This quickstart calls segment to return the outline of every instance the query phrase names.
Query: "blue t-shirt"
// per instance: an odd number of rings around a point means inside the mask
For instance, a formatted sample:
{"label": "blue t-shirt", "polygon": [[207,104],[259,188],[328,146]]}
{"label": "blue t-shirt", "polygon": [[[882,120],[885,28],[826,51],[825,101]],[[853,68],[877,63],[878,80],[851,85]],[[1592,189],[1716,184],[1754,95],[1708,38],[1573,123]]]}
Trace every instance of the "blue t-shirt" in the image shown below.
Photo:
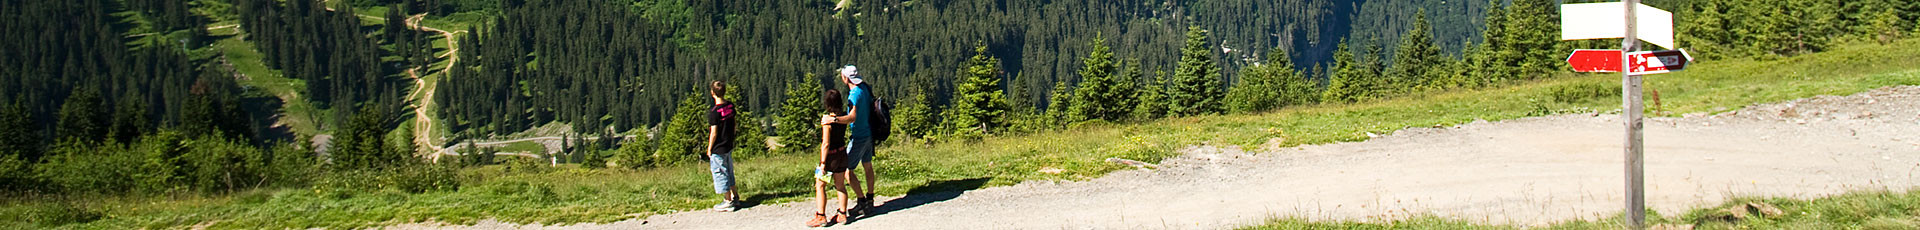
{"label": "blue t-shirt", "polygon": [[871,139],[871,133],[870,126],[868,122],[870,116],[874,116],[872,107],[874,99],[871,95],[866,92],[867,84],[862,84],[857,87],[854,87],[850,90],[848,99],[851,106],[849,109],[857,115],[854,122],[849,126],[850,139],[857,140],[864,140]]}

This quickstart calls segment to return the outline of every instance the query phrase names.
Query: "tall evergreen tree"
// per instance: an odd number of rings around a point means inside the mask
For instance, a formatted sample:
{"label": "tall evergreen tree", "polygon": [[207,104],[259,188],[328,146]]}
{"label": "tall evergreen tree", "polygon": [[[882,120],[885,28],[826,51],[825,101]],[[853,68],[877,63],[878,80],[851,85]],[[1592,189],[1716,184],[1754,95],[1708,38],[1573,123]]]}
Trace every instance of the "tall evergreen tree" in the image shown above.
{"label": "tall evergreen tree", "polygon": [[1220,67],[1215,63],[1214,54],[1208,41],[1207,32],[1197,26],[1188,28],[1186,46],[1181,50],[1182,57],[1169,88],[1169,116],[1179,117],[1214,114],[1221,112],[1224,108],[1222,104],[1224,94],[1222,88]]}
{"label": "tall evergreen tree", "polygon": [[105,110],[103,100],[98,89],[89,88],[80,90],[74,96],[70,96],[61,106],[59,113],[59,125],[56,131],[60,141],[97,141],[105,137],[109,120],[109,115]]}
{"label": "tall evergreen tree", "polygon": [[0,105],[0,133],[7,133],[7,135],[0,135],[0,155],[7,156],[16,156],[23,162],[34,162],[39,160],[42,152],[40,147],[41,136],[32,113],[24,106],[18,103],[9,102]]}
{"label": "tall evergreen tree", "polygon": [[1342,42],[1335,51],[1333,61],[1328,69],[1328,85],[1322,93],[1322,101],[1329,102],[1353,102],[1358,98],[1364,85],[1359,82],[1363,76],[1359,76],[1355,63],[1354,56],[1348,47],[1346,42]]}
{"label": "tall evergreen tree", "polygon": [[954,137],[965,139],[970,139],[979,137],[989,133],[990,129],[1000,127],[1008,110],[1004,93],[1002,89],[1000,75],[1000,60],[991,56],[984,43],[975,47],[976,55],[969,59],[957,73],[959,81],[953,93],[951,107],[943,111],[944,125]]}
{"label": "tall evergreen tree", "polygon": [[659,145],[650,158],[652,163],[656,165],[671,165],[696,159],[703,155],[708,133],[707,126],[704,119],[705,109],[710,107],[712,99],[707,97],[702,93],[688,93],[674,111],[672,118],[658,135]]}
{"label": "tall evergreen tree", "polygon": [[790,81],[786,84],[785,99],[781,105],[781,112],[776,126],[784,151],[792,153],[806,153],[816,150],[820,134],[818,122],[819,117],[825,113],[822,108],[821,96],[825,91],[814,74],[808,73],[801,81]]}
{"label": "tall evergreen tree", "polygon": [[1514,52],[1515,58],[1511,60],[1516,69],[1514,73],[1525,79],[1539,78],[1559,69],[1564,62],[1560,56],[1567,54],[1558,47],[1559,17],[1557,2],[1553,0],[1514,0],[1504,13],[1505,18],[1501,20],[1506,23],[1502,30],[1508,34],[1499,42],[1507,46],[1503,50]]}
{"label": "tall evergreen tree", "polygon": [[[1130,110],[1129,103],[1133,94],[1131,85],[1127,84],[1133,76],[1127,76],[1117,72],[1120,68],[1109,48],[1105,44],[1105,39],[1098,36],[1090,43],[1094,50],[1082,59],[1084,66],[1079,72],[1082,80],[1074,90],[1069,110],[1068,117],[1080,119],[1097,119],[1111,121],[1117,121],[1125,118]],[[1068,122],[1076,122],[1079,120],[1071,120]]]}
{"label": "tall evergreen tree", "polygon": [[1387,77],[1390,94],[1405,94],[1429,88],[1438,88],[1435,81],[1445,72],[1440,72],[1445,57],[1441,52],[1439,47],[1433,43],[1431,27],[1426,18],[1424,9],[1416,18],[1413,28],[1405,35],[1394,53],[1395,57],[1392,66],[1387,72]]}

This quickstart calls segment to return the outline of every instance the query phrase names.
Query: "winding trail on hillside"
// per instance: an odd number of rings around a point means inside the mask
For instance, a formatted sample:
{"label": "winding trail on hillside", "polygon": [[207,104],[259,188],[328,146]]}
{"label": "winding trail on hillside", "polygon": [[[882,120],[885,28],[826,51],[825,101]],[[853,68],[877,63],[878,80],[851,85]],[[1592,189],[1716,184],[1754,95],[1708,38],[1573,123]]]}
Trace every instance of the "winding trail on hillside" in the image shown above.
{"label": "winding trail on hillside", "polygon": [[[415,120],[414,124],[415,140],[417,146],[426,146],[432,151],[431,158],[436,161],[448,152],[445,148],[440,146],[431,135],[433,131],[433,122],[427,111],[433,100],[435,87],[429,87],[426,81],[417,73],[419,69],[430,66],[420,66],[407,70],[408,75],[415,80],[417,88],[407,96],[418,101],[414,106]],[[442,77],[449,77],[451,68],[457,66],[459,49],[453,32],[438,29],[419,25],[420,21],[424,19],[425,14],[418,14],[407,18],[405,24],[415,30],[431,31],[438,33],[447,41],[448,53],[439,57],[448,58],[448,63],[441,71]]]}
{"label": "winding trail on hillside", "polygon": [[[1293,217],[1317,220],[1383,220],[1428,215],[1494,224],[1540,225],[1576,219],[1597,219],[1619,214],[1622,204],[1622,122],[1617,114],[1569,114],[1501,121],[1406,129],[1366,141],[1244,151],[1237,147],[1196,146],[1181,150],[1185,155],[1163,161],[1160,168],[1119,171],[1097,179],[1075,182],[1036,182],[959,192],[928,193],[882,198],[881,214],[832,229],[1212,229],[1253,225],[1272,217]],[[1741,196],[1809,198],[1860,190],[1904,190],[1920,186],[1920,87],[1900,85],[1849,96],[1825,96],[1756,106],[1717,115],[1694,114],[1679,118],[1646,119],[1646,195],[1649,208],[1671,215]],[[729,213],[693,210],[610,223],[561,226],[521,225],[485,220],[471,226],[401,225],[400,229],[445,228],[510,229],[800,229],[812,213],[812,202],[763,205]]]}

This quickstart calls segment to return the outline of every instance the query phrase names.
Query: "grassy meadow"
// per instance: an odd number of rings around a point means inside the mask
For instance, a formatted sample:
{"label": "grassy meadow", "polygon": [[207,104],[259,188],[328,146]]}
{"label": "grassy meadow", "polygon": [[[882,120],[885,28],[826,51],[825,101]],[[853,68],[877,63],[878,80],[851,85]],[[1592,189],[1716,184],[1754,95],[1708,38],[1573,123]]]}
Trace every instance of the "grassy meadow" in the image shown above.
{"label": "grassy meadow", "polygon": [[[1548,79],[1517,82],[1506,86],[1419,95],[1370,102],[1296,107],[1256,114],[1191,117],[1122,124],[1085,124],[1072,129],[970,141],[932,144],[898,143],[882,148],[877,157],[882,195],[975,189],[1038,180],[1084,180],[1131,167],[1104,162],[1108,157],[1154,162],[1177,155],[1179,148],[1197,145],[1234,145],[1254,148],[1275,141],[1281,146],[1365,140],[1368,133],[1388,133],[1402,128],[1460,124],[1482,119],[1492,121],[1563,113],[1618,112],[1619,77],[1611,74],[1568,74]],[[710,191],[704,163],[648,169],[584,169],[570,164],[556,167],[516,157],[503,157],[508,163],[458,170],[458,189],[412,193],[395,190],[363,192],[298,189],[265,189],[210,196],[196,195],[138,198],[106,197],[20,197],[0,199],[0,228],[61,228],[94,229],[171,228],[201,225],[216,229],[358,228],[427,221],[466,224],[485,218],[517,223],[561,224],[616,221],[678,211],[701,209],[719,201]],[[1827,52],[1770,60],[1736,60],[1701,62],[1680,73],[1647,76],[1647,87],[1660,92],[1661,107],[1648,106],[1651,114],[1669,116],[1730,111],[1751,105],[1822,95],[1844,95],[1892,85],[1920,85],[1920,39],[1886,45],[1864,44],[1841,46]],[[1700,225],[1711,227],[1797,228],[1801,226],[1853,226],[1866,223],[1914,223],[1916,193],[1865,192],[1813,200],[1749,199],[1768,202],[1794,213],[1775,218]],[[741,196],[749,202],[765,204],[800,201],[810,197],[811,154],[746,157],[738,161]],[[1421,218],[1381,223],[1313,222],[1281,218],[1255,229],[1507,228],[1433,218]],[[1659,220],[1676,224],[1704,219],[1707,215],[1697,211]],[[1603,221],[1565,223],[1566,228],[1609,228]]]}

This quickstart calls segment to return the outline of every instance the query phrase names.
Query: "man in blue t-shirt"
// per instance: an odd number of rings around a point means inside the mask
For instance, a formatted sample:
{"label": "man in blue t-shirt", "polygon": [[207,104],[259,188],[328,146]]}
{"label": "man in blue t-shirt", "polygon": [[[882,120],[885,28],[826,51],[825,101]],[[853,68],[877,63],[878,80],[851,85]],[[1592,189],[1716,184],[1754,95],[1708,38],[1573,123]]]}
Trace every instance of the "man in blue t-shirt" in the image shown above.
{"label": "man in blue t-shirt", "polygon": [[874,206],[874,191],[877,178],[871,163],[874,153],[874,139],[872,135],[872,124],[868,122],[869,115],[873,111],[876,98],[872,94],[871,89],[857,72],[856,66],[849,65],[839,69],[840,80],[849,86],[849,113],[843,117],[823,116],[821,124],[848,124],[849,142],[847,146],[849,166],[864,169],[865,179],[865,185],[864,190],[860,185],[860,177],[850,175],[859,175],[859,173],[849,173],[849,184],[855,194],[859,194],[857,203],[853,210],[856,214],[851,215],[863,215]]}

